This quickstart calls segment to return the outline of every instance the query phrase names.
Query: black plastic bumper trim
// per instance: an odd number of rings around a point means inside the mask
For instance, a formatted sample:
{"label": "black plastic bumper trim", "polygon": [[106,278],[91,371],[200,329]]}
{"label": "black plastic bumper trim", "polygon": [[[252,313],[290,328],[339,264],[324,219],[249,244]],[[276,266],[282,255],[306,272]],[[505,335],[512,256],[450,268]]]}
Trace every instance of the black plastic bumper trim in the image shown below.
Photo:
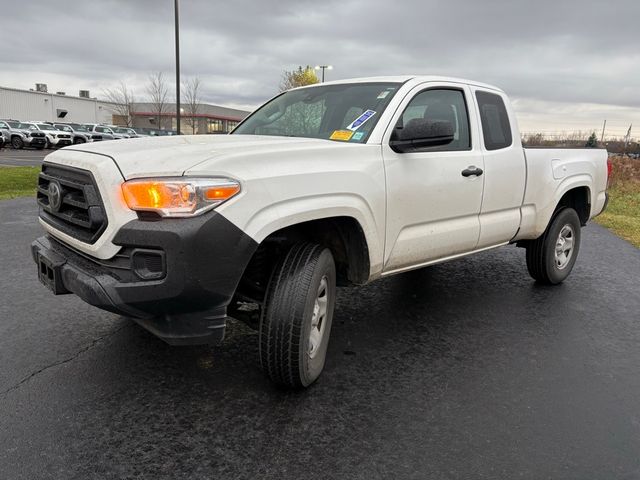
{"label": "black plastic bumper trim", "polygon": [[38,239],[32,243],[33,260],[38,261],[38,256],[53,257],[60,269],[63,288],[77,295],[86,302],[102,309],[133,318],[145,328],[171,344],[195,344],[216,342],[223,338],[228,306],[247,265],[258,245],[255,241],[221,215],[214,211],[198,217],[186,219],[164,219],[157,221],[133,220],[122,227],[114,239],[115,244],[128,248],[152,249],[163,251],[166,270],[164,278],[156,280],[122,281],[114,271],[67,248],[56,248],[57,241],[47,236]]}

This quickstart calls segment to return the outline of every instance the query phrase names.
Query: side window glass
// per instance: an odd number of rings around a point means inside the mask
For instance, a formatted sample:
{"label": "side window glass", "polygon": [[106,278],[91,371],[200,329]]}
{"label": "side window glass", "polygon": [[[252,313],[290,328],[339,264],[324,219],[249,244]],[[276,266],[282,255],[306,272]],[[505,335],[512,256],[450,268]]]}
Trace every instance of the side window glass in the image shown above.
{"label": "side window glass", "polygon": [[470,127],[464,94],[461,90],[449,89],[431,89],[418,93],[406,107],[396,126],[396,130],[402,129],[413,121],[426,120],[437,122],[449,122],[453,126],[454,134],[454,140],[447,145],[423,148],[418,151],[458,151],[471,149]]}
{"label": "side window glass", "polygon": [[486,150],[496,150],[508,147],[512,144],[512,135],[509,121],[509,117],[503,99],[498,95],[491,93],[481,91],[477,91],[476,94],[480,114],[485,146]]}

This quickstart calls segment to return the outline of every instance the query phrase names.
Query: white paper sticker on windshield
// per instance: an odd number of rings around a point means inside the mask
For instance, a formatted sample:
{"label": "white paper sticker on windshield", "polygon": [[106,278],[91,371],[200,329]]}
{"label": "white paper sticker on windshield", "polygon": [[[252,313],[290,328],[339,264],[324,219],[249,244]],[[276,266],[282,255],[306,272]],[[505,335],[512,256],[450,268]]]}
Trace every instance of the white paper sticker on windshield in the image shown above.
{"label": "white paper sticker on windshield", "polygon": [[389,95],[390,91],[388,90],[384,90],[386,91],[382,91],[377,97],[377,99],[382,99],[386,98]]}
{"label": "white paper sticker on windshield", "polygon": [[350,125],[346,127],[349,130],[354,131],[356,130],[376,114],[376,112],[372,110],[366,110],[366,111],[353,121]]}

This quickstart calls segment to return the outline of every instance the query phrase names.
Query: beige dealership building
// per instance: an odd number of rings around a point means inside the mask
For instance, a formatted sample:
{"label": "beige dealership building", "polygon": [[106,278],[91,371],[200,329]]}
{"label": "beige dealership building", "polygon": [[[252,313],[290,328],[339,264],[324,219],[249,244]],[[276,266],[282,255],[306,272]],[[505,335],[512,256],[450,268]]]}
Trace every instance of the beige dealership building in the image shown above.
{"label": "beige dealership building", "polygon": [[[91,97],[90,92],[85,90],[79,91],[77,96],[63,92],[49,93],[46,84],[37,84],[35,89],[25,90],[0,86],[0,119],[11,119],[23,121],[36,121],[109,124],[126,125],[126,119],[119,114],[118,104]],[[191,134],[195,129],[195,133],[227,133],[251,112],[202,103],[198,108],[197,113],[193,118],[193,127],[191,117],[183,109],[181,125],[182,133]],[[134,103],[131,114],[133,127],[169,130],[176,130],[176,104],[167,104],[160,116],[152,103]]]}

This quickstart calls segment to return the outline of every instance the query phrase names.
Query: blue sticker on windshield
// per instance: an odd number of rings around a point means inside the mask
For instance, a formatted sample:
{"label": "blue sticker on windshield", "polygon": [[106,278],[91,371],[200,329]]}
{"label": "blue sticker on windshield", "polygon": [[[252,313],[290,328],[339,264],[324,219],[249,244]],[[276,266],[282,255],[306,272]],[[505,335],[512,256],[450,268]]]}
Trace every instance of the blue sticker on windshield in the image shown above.
{"label": "blue sticker on windshield", "polygon": [[372,117],[376,114],[376,112],[372,110],[367,110],[363,113],[355,120],[348,126],[346,128],[349,130],[354,131],[356,130]]}
{"label": "blue sticker on windshield", "polygon": [[356,141],[360,140],[364,137],[365,133],[366,132],[357,132],[352,136],[352,140],[356,140]]}

